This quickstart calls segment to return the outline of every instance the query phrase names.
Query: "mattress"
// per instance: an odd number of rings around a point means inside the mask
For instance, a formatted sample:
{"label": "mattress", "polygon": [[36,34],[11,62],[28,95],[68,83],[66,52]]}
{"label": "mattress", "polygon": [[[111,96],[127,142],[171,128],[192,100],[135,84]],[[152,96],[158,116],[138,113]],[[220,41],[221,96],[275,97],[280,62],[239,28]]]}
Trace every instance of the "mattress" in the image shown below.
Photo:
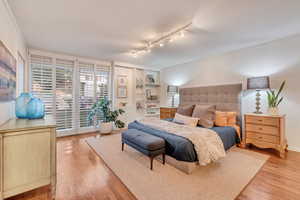
{"label": "mattress", "polygon": [[[136,129],[155,136],[163,138],[166,142],[166,154],[180,161],[190,162],[194,162],[198,161],[197,155],[195,151],[194,146],[192,142],[186,138],[164,131],[159,130],[143,124],[137,121],[133,121],[128,125],[128,129]],[[239,143],[239,139],[235,129],[231,127],[212,127],[211,129],[215,131],[220,137],[223,143],[225,150],[227,150],[236,144]],[[167,120],[170,121],[172,120]]]}

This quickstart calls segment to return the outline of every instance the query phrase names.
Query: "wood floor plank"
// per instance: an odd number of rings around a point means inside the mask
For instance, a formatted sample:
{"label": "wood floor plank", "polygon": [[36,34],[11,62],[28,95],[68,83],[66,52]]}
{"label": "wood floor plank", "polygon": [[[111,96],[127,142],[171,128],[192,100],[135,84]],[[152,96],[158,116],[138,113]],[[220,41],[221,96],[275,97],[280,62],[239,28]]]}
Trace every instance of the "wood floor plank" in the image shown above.
{"label": "wood floor plank", "polygon": [[[57,187],[56,200],[133,200],[137,199],[133,195],[113,172],[109,168],[102,159],[97,156],[84,140],[88,137],[93,137],[97,134],[87,134],[83,135],[58,138],[57,143]],[[300,153],[289,151],[286,159],[279,158],[271,153],[256,149],[252,150],[265,153],[271,155],[270,159],[266,163],[236,199],[237,200],[300,200]],[[49,187],[45,187],[32,191],[8,199],[10,200],[50,200],[50,191]]]}

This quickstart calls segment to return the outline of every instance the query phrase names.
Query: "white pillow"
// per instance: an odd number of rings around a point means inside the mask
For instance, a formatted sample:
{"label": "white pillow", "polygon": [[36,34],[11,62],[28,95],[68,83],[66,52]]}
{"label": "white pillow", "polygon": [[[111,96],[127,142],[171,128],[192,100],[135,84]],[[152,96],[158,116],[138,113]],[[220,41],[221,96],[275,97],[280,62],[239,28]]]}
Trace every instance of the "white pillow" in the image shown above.
{"label": "white pillow", "polygon": [[199,119],[198,118],[194,118],[192,117],[186,116],[176,113],[174,118],[173,121],[176,122],[180,122],[184,124],[184,125],[193,126],[191,127],[196,127]]}

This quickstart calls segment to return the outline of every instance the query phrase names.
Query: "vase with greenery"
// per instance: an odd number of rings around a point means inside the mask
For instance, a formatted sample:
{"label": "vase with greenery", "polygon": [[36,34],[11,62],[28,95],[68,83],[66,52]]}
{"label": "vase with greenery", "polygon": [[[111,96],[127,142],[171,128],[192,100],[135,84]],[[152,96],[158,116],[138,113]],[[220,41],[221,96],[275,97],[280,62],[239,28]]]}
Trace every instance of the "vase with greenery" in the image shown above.
{"label": "vase with greenery", "polygon": [[[126,112],[123,109],[111,110],[111,101],[108,100],[107,97],[105,97],[100,99],[95,103],[94,103],[88,115],[88,119],[90,124],[95,123],[93,124],[100,125],[100,130],[101,134],[107,134],[111,132],[113,128],[113,122],[117,128],[123,128],[125,127],[125,123],[120,120],[118,120],[118,117],[124,113]],[[102,117],[97,117],[97,116],[101,116]]]}
{"label": "vase with greenery", "polygon": [[271,90],[267,91],[268,102],[269,110],[268,109],[269,114],[274,115],[278,115],[278,108],[279,104],[283,101],[283,97],[280,97],[280,95],[285,85],[286,81],[283,81],[281,84],[279,89],[277,93],[276,94],[275,90],[269,89]]}

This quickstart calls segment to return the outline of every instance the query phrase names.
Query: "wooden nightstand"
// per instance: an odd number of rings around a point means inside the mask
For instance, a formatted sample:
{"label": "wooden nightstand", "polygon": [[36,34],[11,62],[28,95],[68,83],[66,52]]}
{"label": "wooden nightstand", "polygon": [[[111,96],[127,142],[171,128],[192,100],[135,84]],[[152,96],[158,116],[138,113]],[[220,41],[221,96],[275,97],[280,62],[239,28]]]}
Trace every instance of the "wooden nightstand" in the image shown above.
{"label": "wooden nightstand", "polygon": [[177,108],[175,107],[160,107],[160,119],[174,118],[175,116],[176,111],[177,113]]}
{"label": "wooden nightstand", "polygon": [[285,135],[285,115],[281,115],[275,116],[260,114],[245,114],[245,133],[244,142],[247,146],[247,144],[252,144],[260,148],[272,148],[278,150],[281,158],[285,158],[285,152],[287,148],[287,141]]}

